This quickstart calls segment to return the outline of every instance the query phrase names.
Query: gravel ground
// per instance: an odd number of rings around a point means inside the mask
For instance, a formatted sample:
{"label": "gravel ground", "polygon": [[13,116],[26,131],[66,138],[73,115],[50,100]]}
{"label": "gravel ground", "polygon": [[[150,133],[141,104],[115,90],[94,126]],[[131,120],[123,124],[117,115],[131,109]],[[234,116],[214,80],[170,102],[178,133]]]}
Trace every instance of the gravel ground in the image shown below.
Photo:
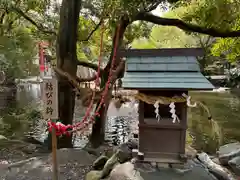
{"label": "gravel ground", "polygon": [[[41,153],[37,151],[32,147],[24,145],[19,146],[13,145],[10,147],[5,147],[0,149],[0,180],[48,180],[52,179],[52,158],[51,154]],[[92,167],[92,164],[96,157],[89,154],[85,151],[80,149],[61,149],[57,151],[58,158],[59,180],[84,180],[86,173],[90,171]]]}
{"label": "gravel ground", "polygon": [[[51,169],[52,169],[51,165],[44,165],[33,170],[27,171],[28,170],[16,169],[18,168],[13,169],[4,175],[2,175],[0,176],[1,180],[49,180],[53,179],[52,177],[52,173]],[[91,170],[91,166],[86,165],[67,163],[69,164],[62,164],[59,168],[59,180],[84,180],[85,174]]]}

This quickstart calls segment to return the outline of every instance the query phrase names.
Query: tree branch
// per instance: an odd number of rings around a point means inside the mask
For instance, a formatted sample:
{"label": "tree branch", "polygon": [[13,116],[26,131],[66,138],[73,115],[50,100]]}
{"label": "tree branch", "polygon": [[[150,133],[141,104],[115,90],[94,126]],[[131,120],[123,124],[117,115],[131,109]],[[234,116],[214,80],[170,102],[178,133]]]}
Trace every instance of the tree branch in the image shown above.
{"label": "tree branch", "polygon": [[85,78],[81,78],[77,76],[75,77],[73,77],[67,73],[60,69],[56,67],[54,67],[55,72],[63,77],[67,78],[71,83],[72,81],[72,83],[75,87],[79,84],[77,83],[85,82],[89,82],[95,80],[97,76],[95,75],[91,77]]}
{"label": "tree branch", "polygon": [[85,42],[89,40],[96,30],[99,28],[103,21],[101,19],[100,21],[90,33],[87,37],[87,38],[79,41],[84,42]]}
{"label": "tree branch", "polygon": [[[121,77],[121,75],[124,70],[125,65],[125,61],[121,61],[117,67],[117,69],[115,70],[113,70],[113,74],[110,80],[110,87],[109,85],[108,89],[110,92],[112,88],[114,83],[115,83],[117,79]],[[80,99],[82,99],[82,103],[85,107],[86,106],[90,103],[92,95],[93,94],[88,93],[88,94]],[[103,88],[96,92],[96,97],[95,95],[94,102],[95,102],[99,101],[101,98],[101,96],[105,89],[105,87],[103,87]]]}
{"label": "tree branch", "polygon": [[17,13],[17,14],[21,16],[32,24],[40,31],[47,34],[51,34],[56,35],[56,32],[49,30],[45,30],[43,25],[39,24],[36,22],[22,11],[21,9],[14,7],[10,8]]}
{"label": "tree branch", "polygon": [[[95,64],[89,62],[83,61],[77,61],[77,65],[79,66],[83,66],[89,68],[90,68],[96,71],[98,70],[98,66],[99,65]],[[100,73],[103,73],[104,69],[100,68]]]}
{"label": "tree branch", "polygon": [[54,69],[56,73],[62,76],[63,77],[67,78],[70,83],[75,87],[78,98],[82,100],[82,105],[85,107],[87,107],[89,104],[93,95],[93,92],[95,91],[96,95],[95,93],[94,102],[100,101],[101,95],[104,90],[104,88],[100,89],[101,90],[92,90],[94,89],[88,88],[84,88],[80,87],[76,79],[69,74],[70,73],[65,72],[60,69],[55,67]]}
{"label": "tree branch", "polygon": [[113,74],[110,81],[113,85],[118,78],[122,78],[123,77],[123,73],[125,68],[125,61],[121,60],[121,61],[117,67],[116,70],[113,70]]}
{"label": "tree branch", "polygon": [[[70,83],[74,86],[77,91],[78,96],[82,101],[83,106],[88,106],[89,102],[90,103],[92,95],[94,90],[93,90],[89,88],[83,88],[79,87],[79,82],[86,82],[87,79],[82,79],[78,77],[74,77],[60,69],[56,67],[54,67],[55,72],[63,77],[67,78]],[[111,89],[112,86],[115,82],[121,75],[122,71],[123,72],[125,65],[125,61],[121,61],[119,64],[119,65],[116,70],[113,71],[113,74],[110,80],[110,85],[109,89]],[[102,92],[104,91],[105,87],[101,89],[96,91],[96,95],[94,99],[94,102],[97,102],[101,97]],[[90,77],[89,80],[92,78],[92,80],[96,80],[96,76],[92,76],[94,77]]]}
{"label": "tree branch", "polygon": [[90,82],[95,80],[97,76],[95,74],[94,76],[86,78],[81,78],[77,76],[76,79],[76,80],[78,83],[85,82]]}
{"label": "tree branch", "polygon": [[151,22],[155,24],[166,26],[175,26],[183,30],[187,31],[194,32],[211,35],[211,36],[216,37],[224,37],[222,38],[229,37],[240,37],[240,31],[223,31],[212,28],[206,28],[202,27],[192,24],[190,24],[178,19],[164,18],[156,16],[150,13],[141,12],[136,16],[134,20],[139,20],[144,21]]}
{"label": "tree branch", "polygon": [[211,36],[208,36],[206,41],[203,41],[205,40],[200,37],[199,40],[199,42],[201,46],[201,48],[206,49],[207,49],[213,44],[209,43],[211,39]]}
{"label": "tree branch", "polygon": [[61,76],[67,78],[70,83],[76,88],[78,88],[78,83],[75,78],[71,76],[71,75],[59,68],[55,67],[53,68],[56,73]]}
{"label": "tree branch", "polygon": [[[118,34],[119,32],[118,43],[118,47],[115,47],[115,43],[117,39],[117,31],[118,31],[117,29],[118,27],[115,28],[114,37],[113,35],[112,49],[109,59],[108,63],[107,64],[104,69],[106,74],[107,73],[108,73],[110,69],[112,61],[114,57],[114,48],[117,48],[117,52],[119,48],[120,47],[122,46],[122,42],[124,37],[124,34],[128,25],[130,24],[130,21],[128,17],[124,16],[122,16],[120,21],[119,24],[120,28]],[[114,65],[115,67],[118,66],[119,62],[120,62],[120,58],[117,57],[116,61],[115,59],[115,63]]]}

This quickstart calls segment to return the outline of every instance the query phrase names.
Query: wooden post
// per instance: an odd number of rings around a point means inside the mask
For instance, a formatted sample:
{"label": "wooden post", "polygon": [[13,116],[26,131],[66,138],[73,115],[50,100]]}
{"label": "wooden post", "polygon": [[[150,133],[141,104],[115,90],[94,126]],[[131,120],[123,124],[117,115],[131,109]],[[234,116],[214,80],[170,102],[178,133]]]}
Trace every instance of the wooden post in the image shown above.
{"label": "wooden post", "polygon": [[[52,161],[53,165],[53,180],[58,180],[58,171],[57,156],[57,141],[56,132],[55,128],[52,128],[52,159],[53,163]],[[56,123],[56,120],[52,120],[53,123]]]}
{"label": "wooden post", "polygon": [[[47,77],[44,77],[43,82],[43,95],[44,111],[43,116],[44,114],[44,119],[49,119],[53,122],[51,123],[56,123],[57,119],[59,118],[58,115],[58,82],[56,78],[51,76]],[[54,128],[52,128],[52,158],[53,176],[53,180],[58,180],[58,173],[57,154],[57,144],[56,129]]]}

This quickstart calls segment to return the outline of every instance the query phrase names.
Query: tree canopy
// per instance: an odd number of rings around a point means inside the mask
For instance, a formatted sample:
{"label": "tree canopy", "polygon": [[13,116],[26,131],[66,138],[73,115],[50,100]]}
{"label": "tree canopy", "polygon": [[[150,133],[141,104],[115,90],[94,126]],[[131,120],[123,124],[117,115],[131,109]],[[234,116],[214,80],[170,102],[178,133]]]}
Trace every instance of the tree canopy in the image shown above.
{"label": "tree canopy", "polygon": [[[32,32],[32,24],[27,21],[13,11],[11,11],[9,1],[1,1],[0,4],[0,52],[1,58],[0,64],[1,70],[5,71],[7,78],[5,83],[11,83],[17,78],[21,78],[25,77],[29,75],[37,75],[37,67],[34,63],[36,60],[37,51],[36,46],[36,38]],[[26,4],[19,2],[15,1],[11,2],[17,7],[25,8],[24,5]],[[40,6],[35,6],[38,7]]]}
{"label": "tree canopy", "polygon": [[[97,58],[99,50],[100,32],[100,28],[103,18],[105,21],[105,37],[104,44],[106,57],[109,54],[112,44],[110,40],[112,38],[113,31],[121,17],[128,17],[129,22],[140,21],[140,23],[132,23],[126,30],[124,36],[124,43],[126,48],[135,39],[146,37],[150,34],[151,25],[148,22],[156,24],[153,29],[151,36],[154,37],[154,31],[159,28],[157,25],[170,26],[165,28],[165,32],[173,31],[171,34],[179,33],[184,36],[186,41],[191,41],[192,38],[187,38],[184,32],[188,32],[192,31],[211,35],[224,37],[229,36],[239,36],[238,26],[239,16],[239,4],[237,1],[223,0],[169,0],[167,1],[163,0],[149,1],[151,0],[138,1],[120,0],[116,1],[104,0],[99,1],[91,0],[82,0],[80,4],[81,6],[80,19],[78,27],[79,36],[78,41],[78,58],[84,61],[89,60],[93,62]],[[3,12],[12,18],[14,17],[23,21],[31,27],[31,31],[40,38],[49,40],[52,44],[56,43],[56,36],[59,24],[60,6],[59,1],[46,1],[42,0],[20,1],[13,1],[1,0],[1,8]],[[238,52],[238,40],[232,38],[222,40],[221,38],[216,40],[217,42],[212,50],[213,54],[218,55],[218,52],[228,45],[232,47],[231,53],[228,53],[228,57],[231,59],[238,57],[234,52]],[[163,17],[158,17],[150,13],[159,6],[169,8],[170,12],[174,12],[175,15],[168,13],[168,15]],[[164,47],[153,43],[160,40],[158,39],[154,39],[151,46]],[[184,31],[178,30],[171,26],[176,26]],[[175,43],[180,43],[181,39],[176,39]],[[169,43],[163,43],[167,46],[172,47]],[[191,44],[192,42],[187,42]]]}
{"label": "tree canopy", "polygon": [[[134,41],[132,45],[135,48],[168,48],[191,47],[199,47],[203,48],[209,52],[207,52],[208,56],[215,56],[219,58],[212,58],[208,59],[210,66],[207,69],[214,67],[215,62],[219,64],[224,58],[232,63],[238,62],[239,56],[239,37],[231,38],[220,38],[194,33],[190,33],[182,30],[175,27],[165,27],[156,25],[152,28],[150,37],[147,39],[142,38]],[[168,18],[178,18],[190,23],[196,23],[202,26],[211,28],[226,29],[240,30],[235,27],[239,22],[239,14],[238,10],[239,6],[234,3],[230,1],[192,1],[189,3],[181,3],[177,5],[172,7],[166,12],[161,16]],[[229,7],[228,11],[225,7]],[[229,9],[231,9],[231,14],[229,10]]]}
{"label": "tree canopy", "polygon": [[[232,30],[239,31],[240,15],[239,11],[240,9],[240,5],[238,1],[234,0],[233,1],[229,0],[196,0],[184,5],[187,9],[186,13],[183,14],[183,19],[188,22],[194,22],[202,26],[207,27],[212,27],[220,29],[224,31]],[[239,37],[234,37],[232,38],[216,38],[211,49],[212,54],[216,56],[225,56],[229,61],[234,62],[238,61],[239,55]]]}

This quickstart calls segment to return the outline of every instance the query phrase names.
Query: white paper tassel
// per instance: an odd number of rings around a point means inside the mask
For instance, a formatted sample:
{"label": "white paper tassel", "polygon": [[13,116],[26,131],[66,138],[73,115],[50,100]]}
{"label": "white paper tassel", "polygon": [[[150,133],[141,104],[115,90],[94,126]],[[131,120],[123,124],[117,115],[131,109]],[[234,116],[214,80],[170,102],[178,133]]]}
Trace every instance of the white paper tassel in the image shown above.
{"label": "white paper tassel", "polygon": [[156,101],[154,105],[155,109],[156,119],[157,117],[158,123],[160,121],[161,117],[159,113],[159,106],[160,102],[158,101]]}
{"label": "white paper tassel", "polygon": [[175,105],[173,101],[169,106],[171,109],[170,108],[170,112],[172,115],[173,123],[177,122],[176,121],[180,122],[180,121],[177,115],[176,114]]}
{"label": "white paper tassel", "polygon": [[196,102],[193,104],[191,104],[191,96],[188,96],[184,93],[181,95],[187,99],[187,106],[190,107],[196,107],[197,106]]}

